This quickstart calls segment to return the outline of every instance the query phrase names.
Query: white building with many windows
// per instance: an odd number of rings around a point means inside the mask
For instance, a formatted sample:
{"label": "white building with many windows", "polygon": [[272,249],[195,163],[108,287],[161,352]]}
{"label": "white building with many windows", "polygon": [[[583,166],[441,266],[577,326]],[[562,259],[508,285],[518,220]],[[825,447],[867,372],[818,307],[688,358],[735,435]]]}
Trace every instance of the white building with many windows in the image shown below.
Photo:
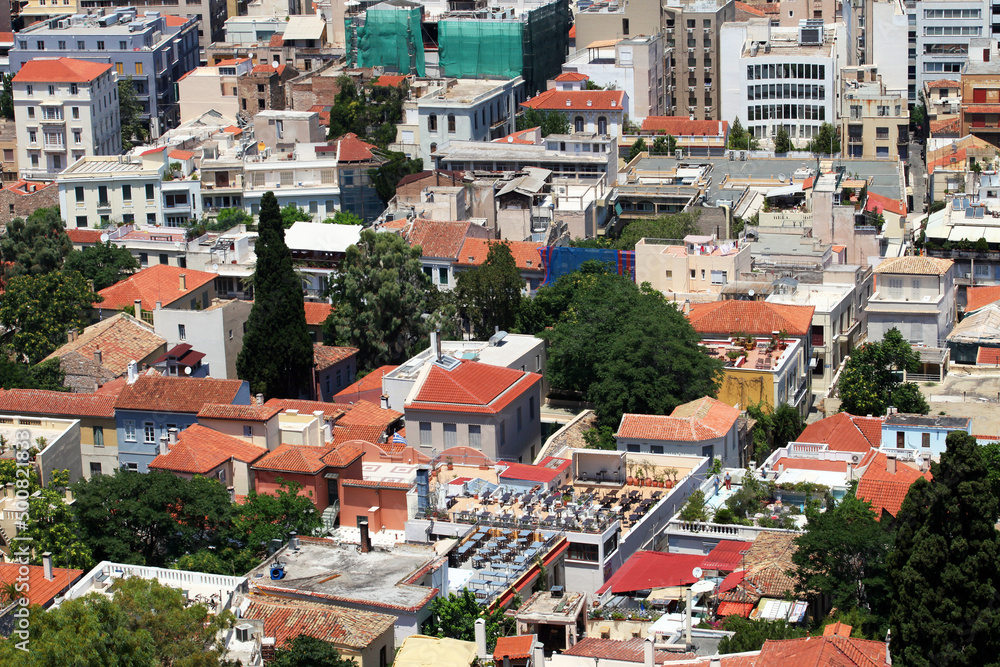
{"label": "white building with many windows", "polygon": [[13,101],[17,131],[18,161],[21,177],[36,179],[52,178],[72,163],[86,156],[114,155],[121,152],[121,132],[117,84],[111,64],[90,62],[71,58],[35,59],[24,64],[13,78]]}
{"label": "white building with many windows", "polygon": [[784,124],[795,147],[805,147],[824,122],[835,124],[836,118],[839,69],[847,63],[847,47],[843,24],[826,25],[812,20],[803,21],[799,28],[772,28],[767,19],[753,19],[744,23],[727,23],[722,26],[720,44],[720,91],[721,119],[732,123],[737,117],[754,136],[762,139],[762,149],[775,136],[779,127]]}
{"label": "white building with many windows", "polygon": [[244,184],[243,199],[245,207],[254,215],[259,213],[261,198],[267,191],[273,191],[281,207],[292,205],[302,209],[312,215],[314,221],[319,222],[336,214],[340,209],[341,194],[338,171],[337,146],[320,143],[312,144],[296,144],[292,153],[281,157],[260,155],[251,157],[244,165]]}
{"label": "white building with many windows", "polygon": [[[991,4],[981,0],[921,0],[911,12],[915,12],[916,43],[914,92],[922,90],[926,82],[942,79],[960,79],[963,64],[968,60],[970,39],[979,37],[990,36]],[[909,101],[915,101],[914,95]]]}

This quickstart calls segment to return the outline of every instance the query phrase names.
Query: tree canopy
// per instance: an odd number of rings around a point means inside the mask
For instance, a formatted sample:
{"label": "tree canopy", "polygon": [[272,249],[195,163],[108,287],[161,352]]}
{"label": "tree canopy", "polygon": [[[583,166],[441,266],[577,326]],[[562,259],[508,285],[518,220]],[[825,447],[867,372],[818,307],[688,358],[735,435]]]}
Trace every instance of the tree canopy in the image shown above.
{"label": "tree canopy", "polygon": [[5,73],[0,78],[2,82],[2,90],[0,90],[0,117],[10,120],[14,120],[13,88],[12,84],[13,74]]}
{"label": "tree canopy", "polygon": [[144,144],[149,139],[149,127],[141,120],[142,107],[137,94],[134,82],[131,75],[118,80],[118,97],[122,142],[122,150],[126,152],[131,150],[135,146]]}
{"label": "tree canopy", "polygon": [[493,335],[496,327],[507,332],[515,326],[523,297],[521,291],[525,285],[508,243],[500,242],[490,243],[486,260],[481,266],[459,273],[457,277],[457,297],[461,316],[470,323],[474,340],[486,340]]}
{"label": "tree canopy", "polygon": [[857,415],[884,415],[888,407],[892,406],[905,413],[928,414],[929,405],[915,384],[902,382],[903,371],[916,372],[919,368],[920,356],[902,336],[896,327],[885,333],[883,341],[867,343],[853,352],[842,373],[838,385],[842,411]]}
{"label": "tree canopy", "polygon": [[61,368],[60,360],[56,358],[35,364],[28,364],[21,360],[12,360],[6,350],[1,350],[0,355],[0,386],[4,389],[22,388],[27,389],[40,389],[56,391],[68,391],[68,387],[64,386],[64,373]]}
{"label": "tree canopy", "polygon": [[342,76],[337,79],[339,89],[330,112],[328,139],[336,139],[348,133],[354,133],[362,140],[384,149],[397,140],[397,124],[403,120],[403,103],[406,98],[405,87],[371,86],[358,87],[348,76]]}
{"label": "tree canopy", "polygon": [[648,150],[644,138],[640,137],[634,141],[629,150],[626,160],[626,162],[631,163],[633,159],[639,156]]}
{"label": "tree canopy", "polygon": [[93,281],[93,290],[99,291],[123,280],[139,270],[139,264],[127,248],[118,246],[109,241],[77,250],[71,250],[66,257],[63,268],[67,271],[75,271],[82,275],[85,279]]}
{"label": "tree canopy", "polygon": [[758,464],[762,463],[772,452],[787,445],[789,441],[794,441],[805,428],[805,423],[800,414],[796,409],[786,403],[781,404],[772,413],[765,402],[747,405],[747,415],[755,420],[753,435],[753,447],[752,456]]}
{"label": "tree canopy", "polygon": [[650,219],[637,219],[627,223],[619,233],[617,237],[597,237],[590,239],[576,239],[571,242],[571,246],[578,247],[605,248],[634,251],[637,243],[643,238],[674,239],[682,239],[689,234],[698,234],[700,230],[697,223],[701,213],[699,208],[684,212],[671,214],[666,214]]}
{"label": "tree canopy", "polygon": [[379,166],[369,170],[369,176],[379,198],[386,205],[396,194],[396,186],[402,178],[408,175],[419,173],[423,170],[423,162],[421,158],[409,159],[403,152],[389,151],[384,154],[387,160]]}
{"label": "tree canopy", "polygon": [[258,227],[259,235],[255,248],[257,260],[253,277],[255,300],[247,321],[242,347],[236,362],[238,376],[249,382],[253,393],[262,393],[266,397],[301,398],[309,395],[313,372],[313,346],[306,325],[302,285],[293,268],[290,250],[285,243],[282,216],[273,192],[266,192],[262,198]]}
{"label": "tree canopy", "polygon": [[737,116],[731,125],[729,131],[729,137],[728,148],[734,150],[757,150],[759,147],[759,141],[745,129],[738,116]]}
{"label": "tree canopy", "polygon": [[677,147],[677,139],[672,135],[665,135],[657,136],[654,140],[649,152],[652,155],[673,155]]}
{"label": "tree canopy", "polygon": [[516,130],[520,131],[540,127],[541,136],[545,137],[551,134],[568,134],[571,130],[569,121],[564,114],[553,110],[543,110],[528,108],[523,114],[516,119]]}
{"label": "tree canopy", "polygon": [[820,127],[817,133],[810,142],[807,147],[810,152],[821,154],[835,154],[840,152],[841,148],[839,133],[835,127],[828,122],[824,122]]}
{"label": "tree canopy", "polygon": [[774,147],[775,153],[786,153],[793,150],[793,146],[786,125],[780,125],[775,136]]}
{"label": "tree canopy", "polygon": [[269,667],[357,667],[358,663],[350,658],[343,657],[331,643],[306,635],[298,635],[276,649],[274,658],[268,662]]}
{"label": "tree canopy", "polygon": [[283,228],[287,229],[293,226],[294,222],[310,222],[314,219],[310,214],[293,204],[289,204],[280,208],[280,215]]}
{"label": "tree canopy", "polygon": [[73,328],[81,330],[86,326],[85,314],[94,302],[102,300],[101,296],[91,291],[86,281],[79,273],[54,271],[49,273],[15,276],[8,281],[3,298],[0,302],[0,324],[13,331],[9,344],[19,360],[23,359],[34,365],[66,342],[66,332]]}
{"label": "tree canopy", "polygon": [[361,218],[349,211],[337,211],[334,216],[326,218],[322,222],[326,224],[355,225],[361,225],[365,222]]}
{"label": "tree canopy", "polygon": [[7,224],[5,234],[0,240],[0,259],[7,264],[4,270],[4,276],[40,275],[59,269],[72,248],[57,207],[37,209],[28,216],[27,220],[17,217]]}
{"label": "tree canopy", "polygon": [[733,636],[724,638],[719,642],[718,653],[725,654],[759,651],[767,640],[775,640],[799,638],[806,636],[806,630],[797,626],[789,625],[784,621],[771,622],[767,621],[745,619],[739,616],[733,615],[725,618],[723,622],[723,629],[734,632]]}
{"label": "tree canopy", "polygon": [[940,461],[931,463],[932,481],[920,478],[911,486],[898,515],[894,544],[888,556],[891,587],[891,649],[894,663],[904,667],[940,665],[971,666],[995,663],[1000,647],[1000,536],[994,527],[1000,512],[1000,502],[992,492],[987,467],[975,437],[961,431],[949,433]]}
{"label": "tree canopy", "polygon": [[474,594],[467,588],[458,593],[451,593],[446,597],[438,597],[433,600],[429,609],[434,623],[433,627],[438,637],[448,637],[465,641],[475,641],[475,621],[482,616],[486,621],[487,649],[492,652],[498,638],[512,633],[515,628],[515,619],[505,615],[505,609],[499,606],[491,611],[477,603]]}

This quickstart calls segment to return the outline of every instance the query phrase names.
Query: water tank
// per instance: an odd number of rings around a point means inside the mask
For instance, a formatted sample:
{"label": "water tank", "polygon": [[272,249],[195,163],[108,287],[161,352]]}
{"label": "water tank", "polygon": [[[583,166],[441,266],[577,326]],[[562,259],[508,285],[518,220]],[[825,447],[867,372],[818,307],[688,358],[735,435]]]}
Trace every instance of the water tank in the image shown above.
{"label": "water tank", "polygon": [[270,569],[270,576],[271,580],[280,580],[285,576],[285,572],[284,568],[282,564],[274,564]]}

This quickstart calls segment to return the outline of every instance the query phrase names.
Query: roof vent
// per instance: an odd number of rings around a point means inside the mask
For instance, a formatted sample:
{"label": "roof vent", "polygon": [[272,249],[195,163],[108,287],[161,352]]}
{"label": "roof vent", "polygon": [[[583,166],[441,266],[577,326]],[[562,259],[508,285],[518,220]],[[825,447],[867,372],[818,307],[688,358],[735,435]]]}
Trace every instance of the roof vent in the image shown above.
{"label": "roof vent", "polygon": [[572,105],[572,101],[569,99],[567,99],[566,102],[566,107],[570,107]]}
{"label": "roof vent", "polygon": [[564,586],[552,586],[550,589],[550,593],[551,597],[556,598],[562,598],[564,593]]}
{"label": "roof vent", "polygon": [[593,105],[593,101],[589,99],[587,101],[587,105],[588,107],[592,107]]}
{"label": "roof vent", "polygon": [[489,347],[498,347],[508,334],[506,331],[498,331],[488,340]]}
{"label": "roof vent", "polygon": [[616,106],[616,100],[611,100],[610,105],[612,108]]}

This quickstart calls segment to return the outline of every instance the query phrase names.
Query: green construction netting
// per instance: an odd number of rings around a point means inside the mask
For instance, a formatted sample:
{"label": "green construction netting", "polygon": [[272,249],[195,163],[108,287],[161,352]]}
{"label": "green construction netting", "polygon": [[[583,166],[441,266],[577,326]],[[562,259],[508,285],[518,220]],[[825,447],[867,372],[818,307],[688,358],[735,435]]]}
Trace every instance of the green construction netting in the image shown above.
{"label": "green construction netting", "polygon": [[352,42],[356,40],[356,59],[351,59],[359,67],[383,66],[386,70],[401,73],[413,73],[421,77],[425,76],[424,46],[421,31],[421,15],[420,8],[372,8],[367,10],[363,24],[355,25],[349,17],[346,22],[349,53],[354,50]]}
{"label": "green construction netting", "polygon": [[568,0],[557,0],[530,11],[525,22],[524,43],[524,66],[522,74],[528,93],[532,95],[547,88],[547,80],[557,77],[565,60],[568,47],[568,34],[572,21]]}
{"label": "green construction netting", "polygon": [[445,76],[461,78],[498,77],[513,78],[521,75],[524,63],[523,52],[523,25],[521,21],[464,19],[460,20],[443,20],[438,23],[439,53],[439,62]]}

